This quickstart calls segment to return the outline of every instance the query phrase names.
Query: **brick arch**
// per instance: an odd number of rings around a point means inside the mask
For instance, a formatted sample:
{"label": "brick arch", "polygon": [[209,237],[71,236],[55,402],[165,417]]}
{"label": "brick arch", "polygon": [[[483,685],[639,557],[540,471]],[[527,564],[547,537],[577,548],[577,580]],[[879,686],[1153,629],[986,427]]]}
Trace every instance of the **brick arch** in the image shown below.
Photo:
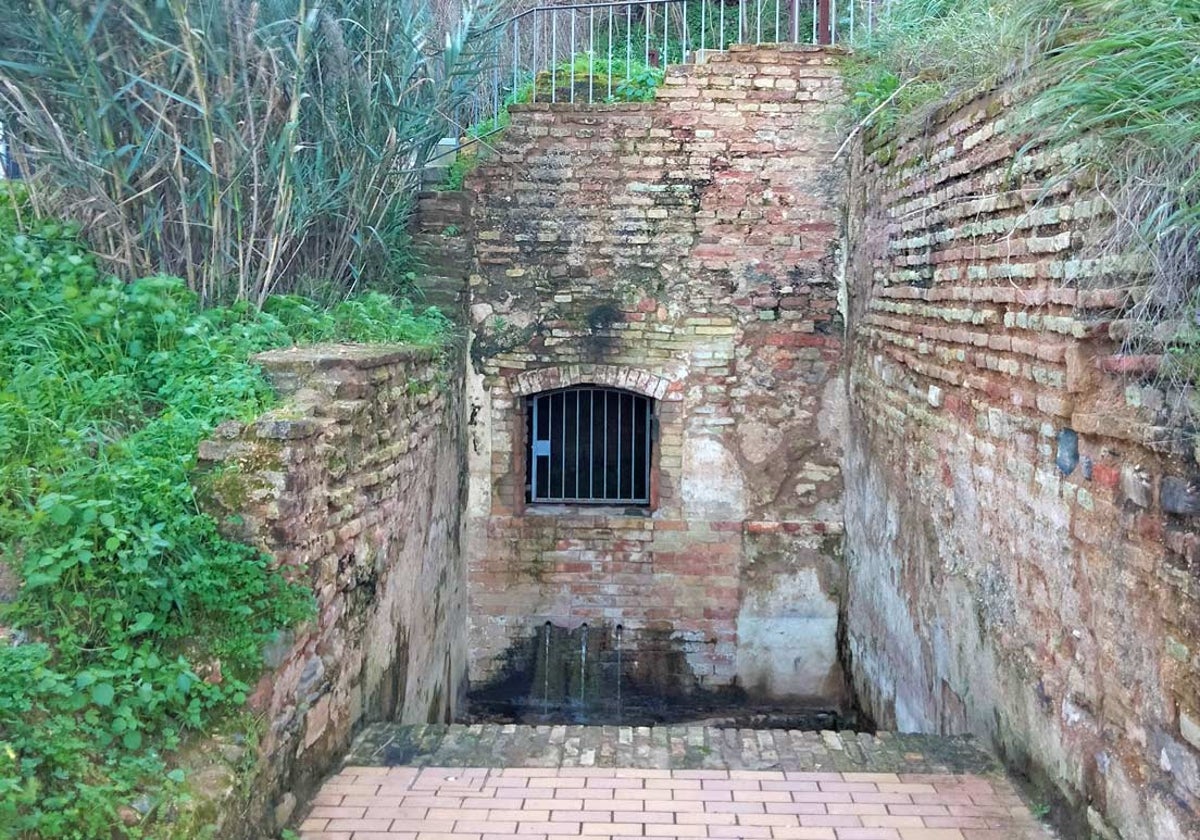
{"label": "brick arch", "polygon": [[572,366],[542,368],[525,371],[512,377],[510,381],[511,390],[516,395],[525,396],[549,390],[579,385],[598,385],[622,389],[660,400],[665,396],[671,383],[670,379],[639,369],[625,366],[607,365],[570,365]]}

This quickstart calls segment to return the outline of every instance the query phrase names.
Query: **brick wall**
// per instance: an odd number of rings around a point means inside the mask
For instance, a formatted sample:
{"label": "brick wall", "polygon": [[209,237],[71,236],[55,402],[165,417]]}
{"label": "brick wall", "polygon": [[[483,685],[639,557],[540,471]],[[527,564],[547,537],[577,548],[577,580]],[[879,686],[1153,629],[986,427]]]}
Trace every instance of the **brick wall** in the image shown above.
{"label": "brick wall", "polygon": [[[759,696],[841,700],[844,687],[835,644],[842,587],[840,442],[842,327],[837,311],[841,176],[828,162],[837,145],[827,115],[841,91],[833,52],[819,48],[737,48],[702,65],[671,69],[654,102],[591,106],[537,105],[518,107],[492,158],[470,178],[477,273],[471,278],[472,366],[468,383],[471,485],[468,515],[472,685],[500,678],[506,651],[533,637],[545,623],[622,629],[633,660],[660,655],[684,664],[659,674],[659,689],[683,691],[738,685]],[[657,499],[652,512],[525,507],[522,402],[540,388],[579,383],[613,384],[653,396],[658,424],[654,452]]]}
{"label": "brick wall", "polygon": [[919,135],[879,138],[869,143],[852,180],[850,431],[845,462],[850,672],[861,701],[883,727],[941,732],[976,731],[994,740],[1011,764],[1052,785],[1096,826],[1128,838],[1200,837],[1197,820],[1200,773],[1200,546],[1195,454],[1172,420],[1172,395],[1145,381],[1111,374],[1132,364],[1115,353],[1123,295],[1112,290],[1137,280],[1129,265],[1097,263],[1089,246],[1105,229],[1101,197],[1057,177],[1066,149],[1036,147],[1024,157],[1006,124],[1016,97],[1004,92],[944,111]]}
{"label": "brick wall", "polygon": [[[250,424],[227,422],[201,448],[200,493],[230,535],[262,548],[313,588],[318,615],[294,633],[283,634],[263,652],[268,671],[253,691],[248,706],[264,719],[252,780],[243,780],[237,789],[248,792],[248,804],[227,808],[220,837],[262,837],[284,822],[297,799],[304,800],[344,751],[359,724],[373,720],[423,722],[448,720],[455,712],[466,669],[466,581],[459,537],[465,473],[459,377],[429,351],[390,347],[328,346],[267,352],[257,358],[285,402]],[[192,774],[204,786],[214,771]],[[219,759],[221,751],[210,745],[204,755]]]}

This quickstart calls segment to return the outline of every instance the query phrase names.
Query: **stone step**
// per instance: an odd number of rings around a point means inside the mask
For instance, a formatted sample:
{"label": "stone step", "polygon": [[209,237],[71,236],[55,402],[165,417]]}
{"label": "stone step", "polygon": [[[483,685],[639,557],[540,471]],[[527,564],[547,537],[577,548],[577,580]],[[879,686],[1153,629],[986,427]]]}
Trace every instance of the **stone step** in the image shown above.
{"label": "stone step", "polygon": [[925,774],[995,774],[1001,769],[995,758],[972,737],[769,729],[739,729],[700,725],[673,725],[652,727],[500,724],[404,725],[382,723],[368,726],[355,742],[344,761],[344,766],[526,767],[612,767],[653,769],[771,770],[801,772],[852,772]]}

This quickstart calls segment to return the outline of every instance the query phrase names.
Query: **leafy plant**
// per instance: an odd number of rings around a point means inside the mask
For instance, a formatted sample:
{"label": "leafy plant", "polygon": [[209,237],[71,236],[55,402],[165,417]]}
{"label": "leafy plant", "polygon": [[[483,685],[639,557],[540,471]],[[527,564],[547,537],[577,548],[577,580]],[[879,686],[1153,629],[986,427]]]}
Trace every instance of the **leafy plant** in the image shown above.
{"label": "leafy plant", "polygon": [[374,293],[324,309],[297,297],[268,298],[261,312],[248,303],[201,312],[196,294],[181,280],[157,275],[127,284],[105,275],[72,226],[43,220],[7,197],[0,204],[0,557],[20,575],[20,595],[0,616],[21,644],[0,643],[0,824],[6,837],[104,838],[127,819],[126,835],[140,837],[140,813],[165,813],[183,792],[181,771],[169,769],[169,754],[186,730],[203,729],[240,706],[261,665],[260,647],[279,627],[293,624],[311,614],[309,590],[254,548],[228,541],[198,508],[189,478],[198,444],[222,419],[254,417],[273,402],[271,390],[246,359],[259,349],[326,340],[440,342],[446,321]]}
{"label": "leafy plant", "polygon": [[274,291],[290,291],[312,278],[333,280],[342,290],[355,290],[374,280],[387,281],[404,241],[404,221],[428,150],[448,131],[445,117],[470,98],[484,59],[472,39],[488,15],[471,5],[439,51],[427,4],[421,0],[351,0],[252,2],[248,0],[122,0],[93,4],[33,0],[12,5],[0,19],[0,103],[12,117],[13,148],[29,177],[32,204],[42,217],[69,217],[81,223],[104,265],[127,276],[182,275],[206,303],[246,298],[259,305]]}
{"label": "leafy plant", "polygon": [[473,154],[463,154],[461,151],[447,169],[447,173],[440,189],[452,191],[462,190],[467,176],[478,164],[478,156]]}

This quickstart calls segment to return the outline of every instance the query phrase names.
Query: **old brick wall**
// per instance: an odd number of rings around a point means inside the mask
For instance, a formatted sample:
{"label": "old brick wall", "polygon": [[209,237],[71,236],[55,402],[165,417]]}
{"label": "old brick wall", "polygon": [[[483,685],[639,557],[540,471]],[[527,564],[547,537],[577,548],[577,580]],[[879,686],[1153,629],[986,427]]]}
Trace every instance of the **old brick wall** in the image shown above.
{"label": "old brick wall", "polygon": [[[683,691],[739,685],[754,695],[841,701],[844,684],[835,648],[843,585],[840,450],[842,325],[837,309],[842,178],[829,161],[837,144],[827,114],[841,92],[833,51],[816,48],[738,48],[695,66],[671,69],[654,102],[588,106],[541,104],[519,107],[494,154],[470,179],[477,272],[471,280],[472,362],[468,385],[471,486],[468,512],[472,684],[500,678],[506,650],[532,638],[546,622],[611,634],[619,624],[633,660],[676,662],[657,670],[658,688]],[[581,383],[610,384],[655,398],[657,502],[650,512],[525,507],[521,416],[524,398],[542,389]]]}
{"label": "old brick wall", "polygon": [[941,113],[920,133],[869,142],[851,183],[850,338],[850,433],[845,457],[849,668],[860,699],[883,728],[945,732],[974,731],[994,740],[1011,763],[1055,787],[1094,824],[1139,840],[1200,836],[1196,821],[1200,782],[1200,549],[1195,452],[1171,418],[1171,396],[1148,382],[1113,374],[1134,365],[1116,354],[1123,295],[1113,290],[1135,279],[1127,264],[1097,262],[1089,245],[1105,230],[1101,197],[1058,178],[1065,149],[1038,147],[1018,157],[1022,141],[1006,129],[1015,95],[998,93]]}
{"label": "old brick wall", "polygon": [[297,799],[304,800],[347,747],[358,725],[373,720],[424,722],[449,720],[455,713],[466,670],[466,579],[460,537],[465,475],[460,374],[430,351],[399,347],[325,346],[267,352],[256,358],[285,402],[251,424],[225,423],[201,446],[198,486],[207,504],[230,534],[267,551],[300,580],[310,583],[316,598],[317,616],[295,632],[283,634],[263,652],[268,670],[250,696],[249,706],[264,722],[248,804],[220,836],[268,836],[277,802],[283,819]]}

